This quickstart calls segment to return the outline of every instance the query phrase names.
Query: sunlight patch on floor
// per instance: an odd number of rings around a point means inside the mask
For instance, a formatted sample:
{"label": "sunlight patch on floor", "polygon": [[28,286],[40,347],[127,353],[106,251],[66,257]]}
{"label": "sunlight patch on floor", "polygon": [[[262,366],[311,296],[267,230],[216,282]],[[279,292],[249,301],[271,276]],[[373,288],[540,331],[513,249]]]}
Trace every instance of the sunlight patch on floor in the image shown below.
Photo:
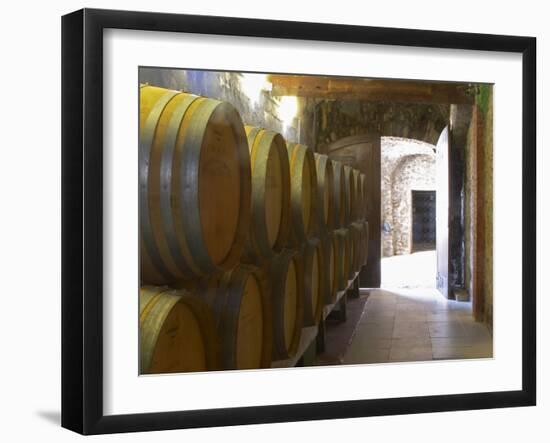
{"label": "sunlight patch on floor", "polygon": [[434,288],[436,284],[436,268],[437,262],[435,250],[412,253],[408,255],[400,255],[382,258],[381,263],[381,288]]}

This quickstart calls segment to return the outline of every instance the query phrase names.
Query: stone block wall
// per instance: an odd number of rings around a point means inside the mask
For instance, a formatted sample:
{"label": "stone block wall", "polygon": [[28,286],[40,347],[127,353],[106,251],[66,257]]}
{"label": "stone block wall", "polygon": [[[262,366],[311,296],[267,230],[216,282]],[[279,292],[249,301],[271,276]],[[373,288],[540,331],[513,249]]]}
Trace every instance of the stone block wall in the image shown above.
{"label": "stone block wall", "polygon": [[382,253],[384,257],[410,253],[411,243],[411,200],[412,190],[435,190],[435,146],[430,144],[408,139],[393,137],[383,137],[381,146],[382,154],[381,160],[382,184],[381,188],[382,198],[382,224],[383,228],[382,233]]}
{"label": "stone block wall", "polygon": [[392,208],[392,225],[393,251],[395,255],[409,254],[411,252],[412,240],[412,190],[435,190],[435,155],[415,155],[405,157],[398,165],[393,173],[391,202]]}
{"label": "stone block wall", "polygon": [[435,144],[448,119],[449,105],[375,102],[356,100],[321,100],[308,98],[302,100],[300,133],[303,142],[313,147],[319,152],[326,152],[331,144],[343,138],[356,135],[378,134],[382,136],[408,138]]}

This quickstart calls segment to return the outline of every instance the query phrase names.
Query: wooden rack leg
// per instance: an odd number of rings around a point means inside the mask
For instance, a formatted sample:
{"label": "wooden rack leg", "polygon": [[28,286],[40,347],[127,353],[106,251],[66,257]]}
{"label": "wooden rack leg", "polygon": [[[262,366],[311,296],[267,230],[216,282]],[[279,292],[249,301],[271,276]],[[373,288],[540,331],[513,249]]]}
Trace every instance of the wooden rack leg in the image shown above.
{"label": "wooden rack leg", "polygon": [[308,347],[300,359],[297,363],[296,366],[303,367],[315,366],[317,362],[316,355],[317,354],[316,349],[316,344],[314,340]]}
{"label": "wooden rack leg", "polygon": [[318,334],[316,338],[316,350],[318,354],[325,352],[326,346],[326,327],[325,320],[321,319],[318,326]]}
{"label": "wooden rack leg", "polygon": [[360,278],[356,277],[347,292],[350,298],[355,298],[353,299],[359,298],[359,279]]}
{"label": "wooden rack leg", "polygon": [[337,317],[337,319],[341,322],[345,322],[347,319],[347,300],[348,292],[346,291],[341,298],[338,303],[338,309],[335,313]]}

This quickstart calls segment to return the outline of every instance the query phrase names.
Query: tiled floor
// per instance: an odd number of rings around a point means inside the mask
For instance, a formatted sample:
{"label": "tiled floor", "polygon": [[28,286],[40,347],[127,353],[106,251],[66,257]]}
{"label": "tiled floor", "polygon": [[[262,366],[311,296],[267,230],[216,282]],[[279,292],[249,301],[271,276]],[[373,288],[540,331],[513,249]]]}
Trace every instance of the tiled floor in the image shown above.
{"label": "tiled floor", "polygon": [[466,302],[447,301],[435,288],[422,288],[408,289],[398,288],[393,290],[372,290],[367,301],[351,342],[344,356],[343,364],[377,363],[447,359],[488,358],[492,357],[492,336],[487,327],[474,321],[471,315],[471,304]]}

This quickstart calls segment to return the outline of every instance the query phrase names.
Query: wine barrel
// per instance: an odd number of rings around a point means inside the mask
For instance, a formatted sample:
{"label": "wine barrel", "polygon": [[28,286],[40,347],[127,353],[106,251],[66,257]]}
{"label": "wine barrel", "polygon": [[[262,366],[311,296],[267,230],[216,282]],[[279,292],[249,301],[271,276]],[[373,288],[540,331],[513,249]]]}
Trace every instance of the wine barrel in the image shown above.
{"label": "wine barrel", "polygon": [[353,168],[353,178],[355,189],[355,203],[354,208],[355,210],[353,218],[354,221],[360,221],[364,219],[365,197],[363,191],[363,183],[361,179],[362,173],[358,170]]}
{"label": "wine barrel", "polygon": [[306,244],[304,248],[304,288],[305,292],[304,309],[304,326],[312,326],[318,324],[322,316],[325,303],[326,280],[324,274],[326,268],[325,263],[325,257],[321,242],[317,239],[311,239]]}
{"label": "wine barrel", "polygon": [[351,244],[349,236],[349,231],[346,229],[339,229],[334,231],[336,259],[338,266],[338,271],[337,275],[338,283],[338,289],[342,290],[346,288],[349,279],[352,274],[352,270],[350,261],[351,255]]}
{"label": "wine barrel", "polygon": [[353,247],[352,263],[353,263],[352,267],[356,273],[359,271],[362,265],[362,259],[364,251],[363,236],[363,224],[358,222],[354,222],[349,226],[350,237]]}
{"label": "wine barrel", "polygon": [[367,265],[368,261],[368,257],[369,237],[369,226],[367,221],[363,221],[365,222],[362,222],[363,228],[363,234],[362,239],[363,245],[364,255],[362,259],[362,264],[363,266]]}
{"label": "wine barrel", "polygon": [[363,209],[362,218],[360,219],[364,220],[367,218],[368,208],[367,189],[367,182],[365,174],[361,173],[360,176],[360,181],[362,190],[363,198]]}
{"label": "wine barrel", "polygon": [[346,205],[345,222],[346,226],[350,224],[354,220],[356,200],[355,195],[355,184],[353,174],[353,168],[344,164],[344,181],[345,179],[344,188]]}
{"label": "wine barrel", "polygon": [[139,184],[141,281],[146,283],[169,284],[199,275],[219,274],[234,267],[240,258],[249,229],[251,188],[249,151],[244,127],[238,113],[230,104],[185,93],[145,85],[140,88]]}
{"label": "wine barrel", "polygon": [[285,359],[295,355],[299,345],[303,325],[304,307],[304,274],[302,257],[294,250],[285,249],[282,253],[276,256],[270,264],[271,297],[273,313],[273,360]]}
{"label": "wine barrel", "polygon": [[356,245],[353,240],[351,229],[350,230],[349,228],[344,230],[347,238],[347,243],[349,247],[348,251],[347,251],[349,258],[349,265],[348,272],[347,276],[349,280],[353,278],[356,271],[354,267],[355,245],[356,247]]}
{"label": "wine barrel", "polygon": [[332,232],[323,234],[320,239],[321,245],[323,249],[324,263],[322,273],[325,280],[323,284],[324,292],[323,300],[325,304],[331,304],[335,302],[337,293],[339,289],[338,284],[338,265],[335,248],[335,240]]}
{"label": "wine barrel", "polygon": [[356,264],[355,257],[357,246],[354,238],[351,225],[347,228],[347,233],[349,241],[349,261],[350,265],[349,268],[348,279],[352,279],[356,271]]}
{"label": "wine barrel", "polygon": [[289,163],[285,140],[279,133],[260,128],[249,126],[245,126],[250,154],[252,185],[251,210],[251,219],[250,230],[243,256],[243,261],[255,263],[272,258],[275,253],[279,253],[286,243],[290,227],[290,182]]}
{"label": "wine barrel", "polygon": [[291,238],[289,242],[289,246],[297,246],[302,244],[313,234],[315,227],[315,220],[317,208],[317,181],[314,156],[312,150],[304,145],[293,143],[287,143],[290,167],[291,185]]}
{"label": "wine barrel", "polygon": [[318,209],[319,227],[324,231],[333,230],[336,216],[333,201],[334,197],[333,170],[332,162],[326,155],[314,153],[315,158],[317,181]]}
{"label": "wine barrel", "polygon": [[347,224],[346,217],[347,205],[346,201],[345,182],[344,165],[340,162],[335,160],[331,160],[333,165],[333,201],[335,215],[336,213],[334,227],[337,228],[344,228]]}
{"label": "wine barrel", "polygon": [[218,277],[202,281],[197,284],[194,292],[206,301],[212,311],[220,343],[221,361],[221,369],[251,369],[266,368],[271,366],[271,355],[273,331],[272,326],[272,309],[270,292],[266,274],[259,267],[242,264],[237,266],[232,270]]}
{"label": "wine barrel", "polygon": [[213,318],[207,305],[199,298],[183,290],[175,290],[165,287],[144,286],[140,290],[140,315],[139,319],[140,333],[140,373],[145,374],[192,372],[218,369],[219,348]]}

